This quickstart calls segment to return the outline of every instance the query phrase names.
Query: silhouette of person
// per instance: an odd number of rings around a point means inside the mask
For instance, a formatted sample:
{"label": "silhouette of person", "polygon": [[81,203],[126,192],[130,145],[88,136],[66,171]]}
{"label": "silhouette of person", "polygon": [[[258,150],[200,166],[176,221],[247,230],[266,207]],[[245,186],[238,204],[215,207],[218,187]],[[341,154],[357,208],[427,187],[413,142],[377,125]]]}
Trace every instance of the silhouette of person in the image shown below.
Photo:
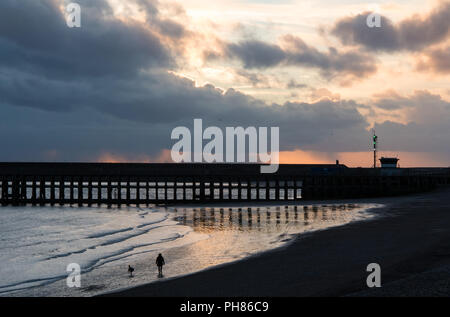
{"label": "silhouette of person", "polygon": [[161,253],[159,253],[158,257],[156,259],[156,264],[158,267],[158,276],[161,277],[163,276],[162,272],[162,268],[165,263],[164,259]]}
{"label": "silhouette of person", "polygon": [[130,273],[130,277],[133,277],[133,274],[134,268],[129,265],[128,266],[128,272]]}

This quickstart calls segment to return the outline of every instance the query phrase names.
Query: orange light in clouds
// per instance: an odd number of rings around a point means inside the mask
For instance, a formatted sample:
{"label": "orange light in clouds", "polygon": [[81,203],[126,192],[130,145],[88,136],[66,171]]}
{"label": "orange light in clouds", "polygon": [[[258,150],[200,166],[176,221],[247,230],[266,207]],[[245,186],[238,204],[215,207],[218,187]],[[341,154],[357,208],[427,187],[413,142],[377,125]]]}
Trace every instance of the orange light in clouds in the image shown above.
{"label": "orange light in clouds", "polygon": [[[347,152],[331,153],[307,151],[295,150],[297,151],[286,151],[280,152],[280,164],[334,164],[336,159],[341,163],[349,167],[372,167],[373,163],[373,151],[359,152]],[[450,155],[439,155],[439,153],[411,152],[402,152],[380,151],[378,154],[378,158],[383,156],[388,157],[396,157],[400,159],[399,163],[400,167],[446,167],[450,166]]]}
{"label": "orange light in clouds", "polygon": [[132,155],[114,154],[107,152],[102,153],[96,160],[97,162],[108,163],[119,163],[123,162],[136,163],[168,163],[172,162],[171,157],[170,150],[164,149],[156,156],[152,157],[148,155]]}
{"label": "orange light in clouds", "polygon": [[294,151],[281,151],[279,155],[280,164],[326,164],[335,163],[331,160],[324,153],[308,151],[296,150]]}
{"label": "orange light in clouds", "polygon": [[[333,153],[310,151],[294,150],[296,151],[281,151],[279,155],[280,164],[335,164],[335,160],[339,160],[340,164],[343,164],[349,167],[372,167],[373,161],[373,151],[359,152],[345,152]],[[440,155],[436,153],[410,152],[399,152],[379,151],[378,158],[383,156],[390,157],[397,157],[400,159],[399,164],[402,167],[446,167],[450,166],[450,156]],[[146,155],[130,155],[114,154],[107,152],[102,153],[97,159],[96,162],[115,163],[125,162],[138,163],[169,163],[173,162],[171,158],[170,150],[164,149],[158,155],[153,157]]]}

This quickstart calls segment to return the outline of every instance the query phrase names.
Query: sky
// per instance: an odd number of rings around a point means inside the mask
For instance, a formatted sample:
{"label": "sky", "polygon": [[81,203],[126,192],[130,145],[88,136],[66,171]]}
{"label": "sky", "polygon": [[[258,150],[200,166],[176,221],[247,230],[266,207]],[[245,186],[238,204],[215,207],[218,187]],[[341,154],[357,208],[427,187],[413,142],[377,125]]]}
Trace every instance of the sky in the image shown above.
{"label": "sky", "polygon": [[[357,1],[353,0],[214,0],[157,1],[153,0],[76,0],[81,9],[81,28],[67,27],[65,10],[70,1],[56,0],[1,0],[0,5],[0,131],[2,138],[0,161],[170,162],[171,132],[177,126],[192,127],[194,118],[202,118],[204,126],[280,127],[280,163],[334,163],[336,159],[349,166],[371,167],[372,162],[371,135],[374,128],[379,138],[379,155],[400,157],[400,166],[450,166],[450,86],[450,0]],[[367,27],[366,18],[373,11],[381,15],[381,27]]]}

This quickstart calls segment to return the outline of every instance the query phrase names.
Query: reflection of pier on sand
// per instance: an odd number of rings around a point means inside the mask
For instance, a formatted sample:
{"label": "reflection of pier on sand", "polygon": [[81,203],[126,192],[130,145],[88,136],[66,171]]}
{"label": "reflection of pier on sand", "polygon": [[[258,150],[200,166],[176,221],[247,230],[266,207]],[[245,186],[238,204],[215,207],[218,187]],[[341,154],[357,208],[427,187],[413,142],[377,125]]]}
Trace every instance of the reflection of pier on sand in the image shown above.
{"label": "reflection of pier on sand", "polygon": [[[175,219],[184,225],[192,227],[196,232],[207,233],[216,230],[262,231],[261,230],[269,231],[273,230],[280,231],[280,226],[288,226],[295,231],[295,227],[306,227],[315,223],[346,222],[344,218],[350,217],[349,211],[359,211],[365,209],[367,206],[351,204],[339,204],[337,205],[310,205],[300,206],[294,205],[286,206],[248,207],[244,208],[238,207],[219,207],[211,208],[207,207],[195,208],[170,208],[175,214]],[[354,213],[350,216],[354,217]]]}

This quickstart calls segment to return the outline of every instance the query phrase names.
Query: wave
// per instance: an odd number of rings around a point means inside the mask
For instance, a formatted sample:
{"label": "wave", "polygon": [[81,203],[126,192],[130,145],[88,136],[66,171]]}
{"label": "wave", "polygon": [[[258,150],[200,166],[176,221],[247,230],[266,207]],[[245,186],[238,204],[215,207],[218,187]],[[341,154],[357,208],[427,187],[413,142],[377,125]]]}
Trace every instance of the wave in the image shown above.
{"label": "wave", "polygon": [[[169,219],[170,213],[153,208],[146,209],[130,207],[126,210],[116,210],[112,213],[101,208],[64,208],[64,213],[56,212],[52,207],[36,209],[29,207],[23,207],[23,213],[29,213],[29,220],[22,216],[16,223],[16,228],[9,233],[2,232],[2,240],[8,242],[0,255],[0,261],[11,264],[0,268],[0,294],[40,286],[66,278],[68,274],[65,270],[67,263],[79,263],[83,273],[89,272],[95,268],[110,262],[117,261],[136,254],[151,252],[148,248],[154,246],[159,249],[164,248],[164,244],[183,238],[193,230],[188,227],[182,226]],[[12,220],[19,217],[19,213],[15,212],[7,216]],[[170,228],[169,230],[157,231],[161,228]],[[50,254],[56,251],[63,251],[56,254]],[[59,235],[53,234],[59,231]]]}

